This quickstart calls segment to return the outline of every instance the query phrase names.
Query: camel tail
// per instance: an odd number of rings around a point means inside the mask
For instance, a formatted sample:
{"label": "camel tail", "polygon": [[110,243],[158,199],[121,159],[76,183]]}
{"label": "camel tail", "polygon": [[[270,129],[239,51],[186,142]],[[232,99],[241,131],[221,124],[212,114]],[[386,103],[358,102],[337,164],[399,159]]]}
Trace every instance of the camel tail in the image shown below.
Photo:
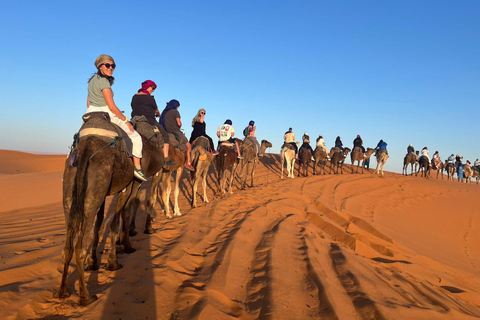
{"label": "camel tail", "polygon": [[79,160],[78,167],[76,172],[75,181],[73,188],[72,197],[72,204],[69,215],[70,222],[74,228],[74,235],[78,230],[79,226],[83,223],[85,202],[85,197],[87,185],[87,171],[90,160],[90,158],[93,153],[91,149],[87,147],[84,149],[84,153],[79,156]]}
{"label": "camel tail", "polygon": [[[201,156],[200,150],[196,147],[192,150],[191,155],[191,165],[195,168],[196,168],[199,160],[200,154]],[[196,171],[191,171],[190,173],[191,179],[194,179],[195,177]]]}

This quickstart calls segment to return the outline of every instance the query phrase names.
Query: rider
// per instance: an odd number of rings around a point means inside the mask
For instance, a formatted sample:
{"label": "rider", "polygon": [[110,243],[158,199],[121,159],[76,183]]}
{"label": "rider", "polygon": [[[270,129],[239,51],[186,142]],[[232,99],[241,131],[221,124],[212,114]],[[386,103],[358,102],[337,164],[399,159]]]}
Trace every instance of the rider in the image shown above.
{"label": "rider", "polygon": [[407,146],[407,154],[410,153],[415,153],[415,152],[414,148],[412,144],[409,144],[408,148]]}
{"label": "rider", "polygon": [[310,140],[309,136],[307,132],[304,132],[304,136],[303,134],[302,139],[303,143],[299,150],[301,150],[303,148],[309,149],[311,151],[312,157],[314,153],[314,152],[311,146],[310,145]]}
{"label": "rider", "polygon": [[477,158],[474,163],[474,168],[475,166],[478,170],[479,172],[480,170],[480,162],[478,158]]}
{"label": "rider", "polygon": [[160,132],[163,137],[164,145],[163,149],[164,157],[164,167],[172,166],[176,166],[176,163],[171,161],[168,156],[169,148],[169,140],[168,135],[164,128],[156,121],[155,117],[160,115],[155,99],[152,93],[156,90],[157,86],[153,80],[147,80],[141,83],[142,87],[138,91],[132,98],[131,104],[132,110],[131,117],[140,116],[144,115],[149,124],[156,127]]}
{"label": "rider", "polygon": [[224,124],[219,127],[217,131],[217,136],[219,137],[218,148],[219,150],[220,148],[221,143],[227,141],[233,144],[234,143],[235,144],[238,156],[236,157],[239,159],[243,159],[243,157],[241,157],[240,150],[238,144],[234,138],[234,129],[232,125],[232,121],[229,119],[227,119]]}
{"label": "rider", "polygon": [[424,147],[421,152],[421,156],[423,156],[427,158],[429,163],[429,165],[431,165],[431,161],[429,157],[429,151],[427,147]]}
{"label": "rider", "polygon": [[441,165],[441,161],[442,162],[438,152],[437,150],[434,154],[433,159],[434,163],[437,168]]}
{"label": "rider", "polygon": [[160,119],[160,124],[164,127],[167,132],[172,133],[176,137],[180,144],[185,144],[187,148],[187,152],[186,154],[187,158],[187,162],[185,166],[187,170],[193,171],[195,170],[191,164],[191,155],[190,157],[191,149],[191,145],[185,135],[180,129],[182,125],[180,114],[178,111],[180,104],[178,100],[172,99],[167,103],[165,108],[162,112]]}
{"label": "rider", "polygon": [[295,156],[297,160],[298,158],[297,154],[298,152],[298,148],[296,143],[295,142],[295,135],[292,131],[292,130],[291,126],[289,129],[284,135],[285,144],[289,144],[292,145],[295,151]]}
{"label": "rider", "polygon": [[388,155],[387,147],[387,143],[382,140],[380,140],[376,147],[377,153],[380,150],[385,150],[387,155]]}
{"label": "rider", "polygon": [[328,148],[326,146],[323,136],[320,134],[318,138],[316,140],[316,146],[319,147],[320,147],[324,149],[327,155],[327,159],[331,159],[330,158],[328,154]]}
{"label": "rider", "polygon": [[196,115],[192,120],[192,124],[193,130],[189,141],[193,146],[194,141],[199,137],[203,137],[207,138],[208,142],[209,142],[210,150],[213,156],[215,156],[219,153],[215,150],[213,141],[211,137],[206,134],[206,124],[204,120],[205,114],[206,114],[206,110],[202,108],[200,109],[199,109]]}
{"label": "rider", "polygon": [[462,165],[462,162],[463,156],[460,156],[458,153],[455,158],[456,162],[455,160],[455,165],[457,168],[458,171],[458,167]]}
{"label": "rider", "polygon": [[247,135],[245,138],[245,140],[250,140],[256,147],[257,156],[261,156],[260,154],[260,150],[261,148],[259,143],[255,135],[256,128],[255,123],[253,120],[251,120],[247,128]]}
{"label": "rider", "polygon": [[454,164],[455,159],[455,155],[454,154],[450,154],[452,155],[447,158],[448,163]]}
{"label": "rider", "polygon": [[356,146],[357,147],[361,148],[361,149],[364,154],[364,158],[366,158],[365,149],[363,145],[363,142],[360,136],[361,135],[357,135],[357,136],[353,141],[353,148],[354,150]]}
{"label": "rider", "polygon": [[141,166],[141,162],[143,145],[141,136],[134,130],[132,125],[115,104],[113,96],[112,86],[114,82],[114,77],[112,76],[116,66],[114,59],[110,55],[102,54],[96,58],[94,65],[98,70],[88,81],[87,113],[94,112],[104,112],[108,113],[110,117],[110,121],[120,127],[129,137],[132,141],[133,147],[132,151],[134,167],[134,176],[143,181],[147,181]]}

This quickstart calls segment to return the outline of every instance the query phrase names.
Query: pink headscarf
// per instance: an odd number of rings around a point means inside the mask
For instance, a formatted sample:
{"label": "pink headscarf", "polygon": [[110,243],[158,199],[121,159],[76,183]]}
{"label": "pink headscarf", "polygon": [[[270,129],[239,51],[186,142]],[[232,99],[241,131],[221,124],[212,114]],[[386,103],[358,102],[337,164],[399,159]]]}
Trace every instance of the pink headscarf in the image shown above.
{"label": "pink headscarf", "polygon": [[147,94],[150,95],[150,93],[147,89],[150,87],[157,88],[157,86],[154,81],[150,80],[145,80],[147,81],[142,82],[142,88],[138,90],[138,93],[142,92]]}

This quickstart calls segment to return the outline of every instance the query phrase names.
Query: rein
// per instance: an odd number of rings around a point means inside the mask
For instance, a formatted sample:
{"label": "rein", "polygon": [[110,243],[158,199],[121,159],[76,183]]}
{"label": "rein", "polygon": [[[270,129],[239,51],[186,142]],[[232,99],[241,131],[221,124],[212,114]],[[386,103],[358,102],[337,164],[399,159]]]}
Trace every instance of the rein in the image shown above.
{"label": "rein", "polygon": [[100,151],[105,148],[111,145],[112,145],[112,148],[116,147],[116,144],[117,140],[121,140],[123,138],[116,136],[118,137],[116,137],[109,143],[104,146],[98,150],[93,154],[92,155],[89,159],[90,160]]}

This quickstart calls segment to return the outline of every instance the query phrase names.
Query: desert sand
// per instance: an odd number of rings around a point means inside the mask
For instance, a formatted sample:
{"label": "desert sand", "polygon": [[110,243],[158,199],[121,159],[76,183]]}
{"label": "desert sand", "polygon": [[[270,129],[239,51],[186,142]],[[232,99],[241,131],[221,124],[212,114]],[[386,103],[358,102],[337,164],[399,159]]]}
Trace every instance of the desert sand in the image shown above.
{"label": "desert sand", "polygon": [[383,178],[371,173],[351,174],[348,165],[343,175],[311,176],[280,180],[280,155],[270,154],[262,158],[255,177],[256,187],[240,190],[235,185],[233,194],[215,198],[216,177],[212,166],[208,178],[210,203],[190,209],[191,185],[189,177],[184,173],[179,205],[183,215],[170,221],[164,217],[160,203],[156,205],[155,235],[144,234],[145,208],[144,201],[150,182],[144,183],[141,190],[142,207],[137,217],[137,234],[131,241],[137,252],[119,255],[120,270],[108,271],[104,268],[111,246],[108,240],[109,223],[114,209],[114,197],[107,198],[107,211],[102,234],[102,267],[97,271],[86,271],[89,293],[98,295],[98,300],[84,307],[78,305],[78,278],[73,258],[67,283],[72,296],[62,301],[53,297],[60,284],[63,265],[61,256],[65,239],[65,226],[62,205],[62,177],[65,155],[47,156],[0,150],[0,319],[268,319],[472,319],[480,317],[480,185],[408,176],[387,172]]}

